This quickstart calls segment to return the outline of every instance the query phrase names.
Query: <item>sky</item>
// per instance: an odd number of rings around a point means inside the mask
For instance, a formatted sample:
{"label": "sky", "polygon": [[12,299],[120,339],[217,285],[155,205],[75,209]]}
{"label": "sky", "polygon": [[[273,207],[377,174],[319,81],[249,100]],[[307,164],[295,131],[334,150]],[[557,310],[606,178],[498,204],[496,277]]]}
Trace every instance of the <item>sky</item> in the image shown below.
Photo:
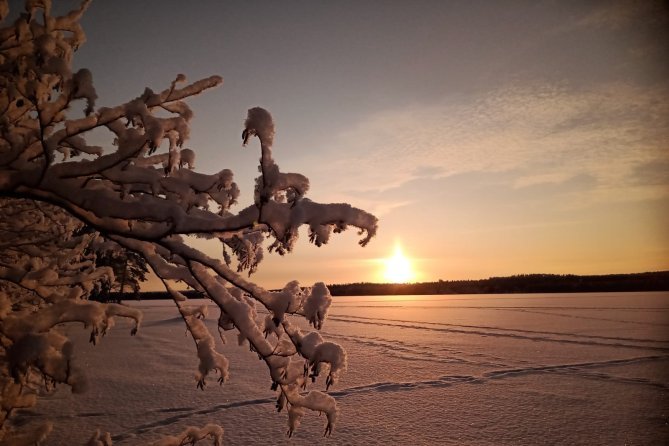
{"label": "sky", "polygon": [[[75,65],[92,70],[101,106],[113,106],[140,95],[147,86],[161,91],[181,72],[191,81],[215,74],[223,76],[224,85],[189,102],[195,113],[188,146],[197,153],[196,169],[210,174],[226,167],[232,169],[242,193],[237,210],[250,204],[259,155],[257,140],[243,149],[240,136],[247,108],[260,105],[273,113],[277,130],[273,154],[283,171],[300,172],[312,180],[308,197],[317,202],[347,202],[376,214],[380,220],[378,236],[365,248],[360,248],[354,231],[337,236],[320,249],[308,244],[306,230],[290,256],[268,255],[253,278],[266,287],[280,287],[293,278],[304,284],[383,281],[383,262],[400,246],[413,268],[413,281],[472,279],[527,273],[582,274],[626,273],[669,269],[669,13],[665,2],[641,1],[204,1],[94,1],[82,21],[88,40],[75,57]],[[220,255],[217,245],[197,240],[196,245],[212,255]],[[77,2],[61,0],[56,4],[64,9]]]}

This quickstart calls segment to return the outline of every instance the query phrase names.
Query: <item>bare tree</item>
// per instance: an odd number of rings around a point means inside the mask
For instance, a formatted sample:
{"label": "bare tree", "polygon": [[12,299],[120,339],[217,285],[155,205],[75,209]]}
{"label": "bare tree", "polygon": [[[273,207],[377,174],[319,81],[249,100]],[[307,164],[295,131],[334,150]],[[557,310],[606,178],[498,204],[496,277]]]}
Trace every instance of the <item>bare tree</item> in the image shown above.
{"label": "bare tree", "polygon": [[[73,55],[85,38],[79,20],[90,2],[64,16],[51,15],[51,0],[27,0],[25,9],[12,24],[0,29],[0,194],[3,203],[0,218],[0,395],[0,441],[10,444],[37,444],[47,436],[51,425],[21,431],[10,423],[14,409],[33,405],[37,389],[65,382],[76,392],[84,389],[84,376],[72,362],[71,342],[54,328],[58,324],[77,321],[91,327],[91,340],[96,343],[116,316],[133,318],[138,329],[143,315],[135,309],[117,304],[103,304],[87,300],[98,280],[114,280],[110,267],[97,267],[86,249],[128,250],[141,256],[165,285],[196,344],[199,361],[197,386],[202,388],[213,371],[221,384],[228,378],[228,360],[215,349],[214,338],[202,321],[202,315],[173,284],[178,281],[210,298],[219,308],[218,331],[236,330],[265,363],[277,395],[277,410],[288,409],[289,436],[297,427],[306,409],[327,414],[326,434],[330,434],[337,418],[336,401],[324,392],[303,390],[327,364],[326,387],[335,383],[346,366],[346,354],[338,344],[323,340],[317,332],[303,333],[286,315],[302,315],[318,330],[323,324],[332,298],[323,282],[306,289],[293,280],[279,292],[270,292],[246,279],[241,273],[256,271],[266,249],[283,254],[292,250],[301,225],[308,225],[310,241],[319,246],[327,243],[332,232],[338,233],[352,226],[359,230],[363,247],[377,231],[377,218],[348,204],[320,204],[305,198],[310,182],[302,174],[281,172],[272,155],[274,124],[270,113],[261,108],[249,109],[242,136],[244,145],[254,136],[260,141],[261,156],[253,203],[237,212],[232,211],[240,192],[229,169],[210,175],[193,171],[195,150],[183,148],[193,113],[184,100],[222,83],[218,75],[190,83],[181,74],[160,93],[147,89],[136,98],[115,107],[95,108],[96,94],[89,69],[71,71]],[[191,428],[159,444],[182,444],[208,437],[220,444],[223,432],[219,426],[207,425],[201,429]],[[185,235],[205,236],[222,247],[223,259],[213,258],[187,244]],[[110,132],[111,149],[87,144],[87,133],[102,128]],[[70,119],[66,112],[78,100],[85,102],[84,116]],[[88,444],[110,444],[109,435],[96,433]],[[265,308],[269,314],[263,321],[256,321],[256,304]],[[0,20],[5,20],[9,10],[7,0],[0,0]],[[77,232],[84,223],[95,231]]]}

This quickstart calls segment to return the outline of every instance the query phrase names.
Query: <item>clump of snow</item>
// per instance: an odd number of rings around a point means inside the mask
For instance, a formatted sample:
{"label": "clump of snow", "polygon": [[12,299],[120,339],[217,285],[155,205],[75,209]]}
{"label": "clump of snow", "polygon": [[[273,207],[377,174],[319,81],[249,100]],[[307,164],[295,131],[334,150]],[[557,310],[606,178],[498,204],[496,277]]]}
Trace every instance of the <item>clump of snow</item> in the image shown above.
{"label": "clump of snow", "polygon": [[248,115],[244,123],[244,129],[242,136],[243,144],[246,145],[252,136],[256,136],[260,139],[262,144],[272,147],[275,131],[273,119],[270,113],[266,110],[260,107],[255,107],[248,110]]}
{"label": "clump of snow", "polygon": [[181,168],[186,167],[191,170],[195,169],[195,152],[189,148],[185,148],[180,150],[179,167]]}
{"label": "clump of snow", "polygon": [[327,315],[328,308],[330,307],[332,300],[329,290],[323,282],[319,282],[314,285],[305,301],[303,305],[303,314],[312,325],[317,329],[321,329],[324,321]]}
{"label": "clump of snow", "polygon": [[304,408],[326,414],[327,422],[323,436],[330,436],[336,423],[338,413],[336,403],[333,397],[319,391],[310,391],[304,396],[298,393],[296,388],[292,387],[284,391],[289,405],[289,426],[288,435],[292,436],[293,432],[299,425],[301,417],[304,415]]}
{"label": "clump of snow", "polygon": [[309,360],[312,369],[310,376],[314,379],[319,375],[322,363],[328,363],[330,366],[330,371],[326,381],[326,389],[336,383],[342,373],[346,371],[347,365],[347,358],[346,353],[340,345],[332,342],[324,342],[316,346],[314,353]]}
{"label": "clump of snow", "polygon": [[196,376],[197,384],[197,388],[204,389],[206,384],[205,379],[212,370],[219,374],[218,380],[219,384],[223,384],[228,378],[229,374],[228,369],[229,363],[226,357],[216,351],[215,339],[208,330],[203,320],[204,316],[202,310],[198,309],[199,310],[190,312],[181,310],[189,331],[195,341],[197,349],[197,354],[199,359],[198,372]]}
{"label": "clump of snow", "polygon": [[188,444],[194,445],[200,441],[208,438],[211,439],[214,446],[222,446],[223,440],[224,429],[218,425],[214,424],[207,424],[201,428],[191,426],[187,428],[182,432],[175,436],[167,436],[151,444],[151,446],[180,446]]}
{"label": "clump of snow", "polygon": [[86,446],[112,446],[112,441],[110,433],[108,432],[101,433],[99,429],[97,429],[89,440],[86,444]]}
{"label": "clump of snow", "polygon": [[92,73],[87,68],[82,68],[73,75],[72,80],[72,99],[78,99],[83,98],[87,100],[87,105],[85,111],[86,116],[90,115],[93,112],[95,103],[97,96],[93,83]]}
{"label": "clump of snow", "polygon": [[281,291],[271,293],[265,304],[268,309],[272,311],[273,315],[272,320],[275,326],[278,326],[283,320],[285,314],[287,313],[291,314],[296,312],[302,304],[303,293],[298,281],[290,281]]}

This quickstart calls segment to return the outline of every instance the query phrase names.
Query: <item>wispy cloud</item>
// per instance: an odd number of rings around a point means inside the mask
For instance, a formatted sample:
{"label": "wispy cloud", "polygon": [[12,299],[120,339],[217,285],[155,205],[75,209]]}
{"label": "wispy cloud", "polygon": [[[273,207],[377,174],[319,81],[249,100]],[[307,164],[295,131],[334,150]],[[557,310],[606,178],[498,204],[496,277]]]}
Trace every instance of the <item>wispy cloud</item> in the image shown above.
{"label": "wispy cloud", "polygon": [[642,2],[631,0],[619,0],[615,1],[607,1],[595,6],[591,12],[572,24],[571,28],[583,28],[600,27],[614,29],[618,29],[629,26],[638,26],[640,21],[649,22],[663,25],[667,23],[667,7],[666,2],[659,0],[647,0]]}
{"label": "wispy cloud", "polygon": [[[594,179],[596,200],[600,200],[667,193],[666,189],[656,187],[642,191],[648,185],[633,179],[643,166],[665,163],[669,155],[667,143],[669,139],[669,104],[662,99],[669,94],[668,87],[643,88],[622,84],[609,84],[588,90],[576,90],[560,85],[515,86],[494,91],[475,97],[449,99],[433,105],[417,105],[396,110],[388,110],[371,115],[333,140],[329,160],[327,149],[323,154],[324,159],[314,177],[325,177],[331,189],[343,191],[342,198],[358,195],[362,192],[392,190],[418,178],[436,178],[460,173],[514,171],[523,172],[515,178],[514,187],[529,187],[543,183],[563,183],[574,177],[585,176]],[[394,201],[392,195],[383,206],[392,208]],[[349,173],[345,177],[337,175],[343,168]]]}

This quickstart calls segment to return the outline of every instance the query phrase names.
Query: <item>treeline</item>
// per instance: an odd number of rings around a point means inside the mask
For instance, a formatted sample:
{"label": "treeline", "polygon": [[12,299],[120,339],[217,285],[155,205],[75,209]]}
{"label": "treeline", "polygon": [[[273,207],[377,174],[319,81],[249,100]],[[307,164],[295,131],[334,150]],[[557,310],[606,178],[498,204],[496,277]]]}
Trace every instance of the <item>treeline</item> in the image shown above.
{"label": "treeline", "polygon": [[669,271],[630,274],[593,275],[589,276],[540,274],[517,275],[506,277],[494,277],[478,280],[459,280],[401,284],[365,283],[339,284],[327,285],[334,296],[384,295],[407,295],[444,294],[499,294],[522,293],[564,293],[587,292],[621,292],[644,291],[669,291]]}
{"label": "treeline", "polygon": [[[133,293],[126,293],[112,292],[105,295],[98,295],[94,294],[89,299],[104,302],[118,302],[132,300],[160,300],[171,299],[170,294],[165,291],[153,291],[149,292],[143,291],[145,292]],[[203,298],[204,294],[200,292],[192,290],[180,291],[184,295],[189,299]]]}
{"label": "treeline", "polygon": [[[591,276],[538,274],[517,275],[506,277],[495,277],[478,280],[461,280],[400,284],[368,283],[334,284],[328,286],[333,296],[396,295],[461,294],[490,294],[604,292],[669,291],[669,271],[630,274],[595,275]],[[143,292],[139,293],[110,293],[105,296],[92,296],[92,300],[99,300],[109,302],[119,302],[123,300],[154,300],[171,298],[167,292]],[[190,290],[181,292],[190,299],[205,297],[202,293]]]}

